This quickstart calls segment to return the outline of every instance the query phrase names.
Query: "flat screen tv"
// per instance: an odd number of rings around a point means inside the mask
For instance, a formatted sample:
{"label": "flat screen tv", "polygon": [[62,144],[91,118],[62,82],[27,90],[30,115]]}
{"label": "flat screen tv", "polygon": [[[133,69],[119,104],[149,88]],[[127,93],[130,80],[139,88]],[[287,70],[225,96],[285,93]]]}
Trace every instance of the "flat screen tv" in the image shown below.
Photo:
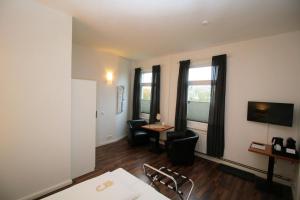
{"label": "flat screen tv", "polygon": [[292,127],[293,121],[293,116],[294,104],[282,103],[263,102],[259,102],[249,101],[248,103],[248,107],[247,120],[250,121],[254,121],[258,122],[274,124],[279,125]]}

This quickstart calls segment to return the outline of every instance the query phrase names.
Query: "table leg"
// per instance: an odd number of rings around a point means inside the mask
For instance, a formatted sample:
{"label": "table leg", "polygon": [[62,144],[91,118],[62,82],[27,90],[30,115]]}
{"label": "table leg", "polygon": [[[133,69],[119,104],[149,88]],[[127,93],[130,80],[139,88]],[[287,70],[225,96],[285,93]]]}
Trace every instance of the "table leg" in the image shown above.
{"label": "table leg", "polygon": [[269,157],[268,170],[267,174],[267,178],[266,182],[265,180],[261,178],[257,178],[256,181],[256,187],[261,190],[267,192],[272,192],[274,191],[273,187],[273,175],[275,159],[275,158],[271,156]]}
{"label": "table leg", "polygon": [[267,178],[267,182],[268,186],[271,186],[272,184],[273,174],[274,168],[275,158],[271,156],[269,158],[268,169]]}
{"label": "table leg", "polygon": [[153,145],[151,149],[153,152],[157,153],[161,153],[161,151],[159,143],[159,138],[160,134],[156,132],[152,132],[151,137],[152,138],[155,140],[152,145]]}

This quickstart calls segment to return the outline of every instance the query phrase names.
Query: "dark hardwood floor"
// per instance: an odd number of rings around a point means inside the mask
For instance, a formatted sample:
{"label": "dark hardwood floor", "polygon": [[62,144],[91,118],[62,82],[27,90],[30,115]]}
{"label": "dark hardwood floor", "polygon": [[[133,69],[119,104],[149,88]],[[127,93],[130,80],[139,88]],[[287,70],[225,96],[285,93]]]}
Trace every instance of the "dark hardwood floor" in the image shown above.
{"label": "dark hardwood floor", "polygon": [[[130,147],[125,139],[114,143],[99,147],[96,150],[96,167],[95,171],[77,178],[73,180],[75,185],[76,184],[102,174],[105,172],[114,170],[118,168],[123,168],[140,179],[148,183],[149,183],[145,175],[144,177],[142,166],[144,162],[158,168],[162,166],[166,166],[187,176],[193,180],[195,184],[190,200],[254,200],[279,199],[284,199],[282,195],[279,198],[272,194],[263,192],[257,189],[254,182],[244,180],[240,178],[223,172],[218,169],[218,164],[201,158],[196,157],[195,162],[192,166],[172,166],[167,157],[166,152],[159,155],[150,152],[146,146],[142,147]],[[161,190],[163,194],[172,199],[179,199],[174,192],[170,191],[163,186],[162,185]]]}

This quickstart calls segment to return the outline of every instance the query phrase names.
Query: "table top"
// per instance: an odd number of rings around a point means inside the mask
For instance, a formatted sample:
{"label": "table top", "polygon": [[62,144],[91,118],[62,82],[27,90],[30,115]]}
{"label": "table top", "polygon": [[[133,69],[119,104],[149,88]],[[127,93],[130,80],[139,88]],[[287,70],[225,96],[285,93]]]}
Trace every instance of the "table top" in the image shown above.
{"label": "table top", "polygon": [[[280,155],[274,154],[272,152],[272,145],[265,144],[257,142],[252,142],[249,147],[248,151],[256,153],[263,155],[269,156],[272,157],[279,159],[286,160],[292,162],[297,162],[295,163],[299,162],[299,159],[288,157]],[[253,143],[257,144],[261,144],[266,146],[265,150],[257,149],[258,148],[253,148],[252,145]]]}
{"label": "table top", "polygon": [[175,127],[169,125],[153,124],[150,124],[142,126],[142,128],[156,132],[159,132],[160,133],[171,129]]}

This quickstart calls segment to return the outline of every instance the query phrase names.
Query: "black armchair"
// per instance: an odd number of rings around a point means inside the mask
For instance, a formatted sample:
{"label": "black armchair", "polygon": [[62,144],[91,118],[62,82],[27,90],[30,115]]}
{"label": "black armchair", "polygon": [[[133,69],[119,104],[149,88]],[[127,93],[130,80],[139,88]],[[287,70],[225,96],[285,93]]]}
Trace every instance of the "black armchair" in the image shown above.
{"label": "black armchair", "polygon": [[179,132],[168,132],[167,135],[166,147],[169,159],[171,160],[172,164],[176,165],[177,164],[193,164],[194,160],[194,152],[196,144],[199,138],[199,136],[192,131],[190,130],[185,130],[187,131]]}
{"label": "black armchair", "polygon": [[140,127],[147,124],[148,123],[144,120],[129,120],[128,123],[129,128],[128,139],[128,143],[132,146],[136,145],[145,144],[149,142],[149,134],[145,130]]}

